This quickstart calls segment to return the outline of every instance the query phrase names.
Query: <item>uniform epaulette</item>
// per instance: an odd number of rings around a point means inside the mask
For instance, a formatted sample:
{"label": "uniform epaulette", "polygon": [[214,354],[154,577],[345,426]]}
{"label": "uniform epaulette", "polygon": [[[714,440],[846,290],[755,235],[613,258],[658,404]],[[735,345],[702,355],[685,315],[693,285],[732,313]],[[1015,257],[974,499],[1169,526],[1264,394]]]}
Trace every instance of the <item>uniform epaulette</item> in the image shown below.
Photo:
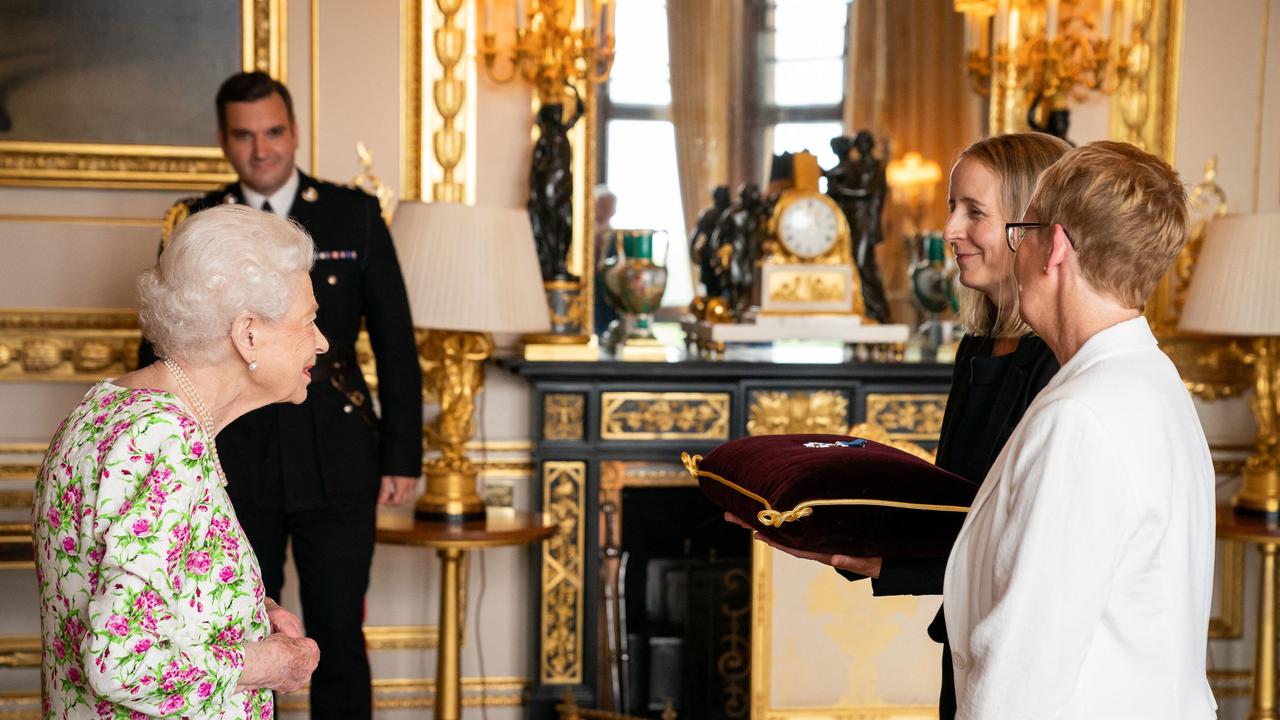
{"label": "uniform epaulette", "polygon": [[161,235],[161,253],[167,247],[174,228],[191,214],[191,207],[201,201],[200,196],[191,196],[177,201],[168,209],[162,224]]}

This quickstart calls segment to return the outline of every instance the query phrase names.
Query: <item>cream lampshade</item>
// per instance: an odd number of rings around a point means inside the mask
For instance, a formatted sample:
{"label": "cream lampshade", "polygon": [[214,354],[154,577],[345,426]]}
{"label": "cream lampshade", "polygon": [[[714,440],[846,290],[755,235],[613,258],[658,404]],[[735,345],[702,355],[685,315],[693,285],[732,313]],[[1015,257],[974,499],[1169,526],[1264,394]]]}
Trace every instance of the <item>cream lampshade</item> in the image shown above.
{"label": "cream lampshade", "polygon": [[426,489],[414,509],[418,519],[457,522],[483,519],[485,509],[476,491],[476,471],[465,453],[465,444],[472,438],[475,395],[484,387],[483,364],[493,351],[492,333],[528,333],[549,331],[550,324],[532,232],[525,210],[442,203],[409,202],[398,205],[392,228],[415,326],[429,331],[419,349],[425,360],[425,385],[439,399],[440,413],[427,431],[429,444],[441,450],[441,456],[428,464]]}
{"label": "cream lampshade", "polygon": [[1254,366],[1255,388],[1252,407],[1258,430],[1255,452],[1246,462],[1241,489],[1232,500],[1237,509],[1275,514],[1280,513],[1280,389],[1277,385],[1280,371],[1280,213],[1226,216],[1211,223],[1195,268],[1179,326],[1182,331],[1253,338],[1252,351],[1244,358]]}

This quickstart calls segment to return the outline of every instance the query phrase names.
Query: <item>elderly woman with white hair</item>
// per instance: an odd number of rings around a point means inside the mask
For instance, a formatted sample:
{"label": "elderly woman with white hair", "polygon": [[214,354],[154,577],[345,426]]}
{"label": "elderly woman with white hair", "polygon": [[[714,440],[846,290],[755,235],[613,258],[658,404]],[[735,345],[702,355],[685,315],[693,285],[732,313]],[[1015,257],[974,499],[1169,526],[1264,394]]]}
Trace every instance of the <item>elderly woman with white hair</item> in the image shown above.
{"label": "elderly woman with white hair", "polygon": [[295,691],[309,679],[320,655],[295,616],[265,597],[259,567],[227,496],[215,443],[217,432],[240,415],[273,402],[303,402],[316,356],[329,346],[314,324],[317,307],[309,277],[314,245],[302,229],[274,215],[238,206],[222,206],[194,215],[179,226],[157,265],[139,275],[140,324],[163,360],[123,376],[98,382],[59,426],[37,477],[33,523],[42,625],[42,701],[44,717],[103,717],[270,718],[274,712],[272,690]]}
{"label": "elderly woman with white hair", "polygon": [[1215,702],[1205,674],[1215,537],[1215,477],[1206,440],[1188,392],[1142,316],[1142,307],[1185,243],[1188,222],[1185,191],[1176,173],[1163,161],[1129,144],[1103,141],[1070,150],[1042,174],[1023,221],[1006,225],[1023,318],[1054,352],[1062,367],[1029,407],[981,486],[951,553],[944,582],[946,623],[953,654],[959,718],[1160,719],[1214,717]]}

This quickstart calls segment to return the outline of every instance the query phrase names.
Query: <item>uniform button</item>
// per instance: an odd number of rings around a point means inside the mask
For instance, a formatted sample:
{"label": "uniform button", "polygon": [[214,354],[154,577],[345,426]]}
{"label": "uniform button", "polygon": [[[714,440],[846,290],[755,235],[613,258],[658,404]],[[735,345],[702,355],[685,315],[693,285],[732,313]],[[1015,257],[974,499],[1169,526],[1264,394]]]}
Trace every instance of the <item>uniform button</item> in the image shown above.
{"label": "uniform button", "polygon": [[967,666],[967,658],[962,652],[953,652],[952,659],[954,668],[958,670],[964,670]]}
{"label": "uniform button", "polygon": [[343,408],[343,412],[349,414],[353,412],[353,405],[349,404],[345,404]]}
{"label": "uniform button", "polygon": [[329,275],[327,278],[327,283],[332,286],[337,284],[337,279],[336,275]]}

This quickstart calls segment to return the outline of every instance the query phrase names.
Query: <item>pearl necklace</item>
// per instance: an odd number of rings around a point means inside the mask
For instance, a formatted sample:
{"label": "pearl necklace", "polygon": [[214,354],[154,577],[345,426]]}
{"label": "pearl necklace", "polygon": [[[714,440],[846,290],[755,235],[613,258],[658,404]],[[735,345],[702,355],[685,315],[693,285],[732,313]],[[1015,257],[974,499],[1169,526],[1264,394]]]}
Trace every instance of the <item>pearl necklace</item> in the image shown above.
{"label": "pearl necklace", "polygon": [[162,362],[173,376],[182,392],[194,407],[197,414],[197,421],[205,433],[219,482],[224,487],[227,483],[224,472],[221,465],[214,437],[214,429],[217,427],[210,412],[197,392],[189,378],[179,365],[170,358],[164,358]]}

